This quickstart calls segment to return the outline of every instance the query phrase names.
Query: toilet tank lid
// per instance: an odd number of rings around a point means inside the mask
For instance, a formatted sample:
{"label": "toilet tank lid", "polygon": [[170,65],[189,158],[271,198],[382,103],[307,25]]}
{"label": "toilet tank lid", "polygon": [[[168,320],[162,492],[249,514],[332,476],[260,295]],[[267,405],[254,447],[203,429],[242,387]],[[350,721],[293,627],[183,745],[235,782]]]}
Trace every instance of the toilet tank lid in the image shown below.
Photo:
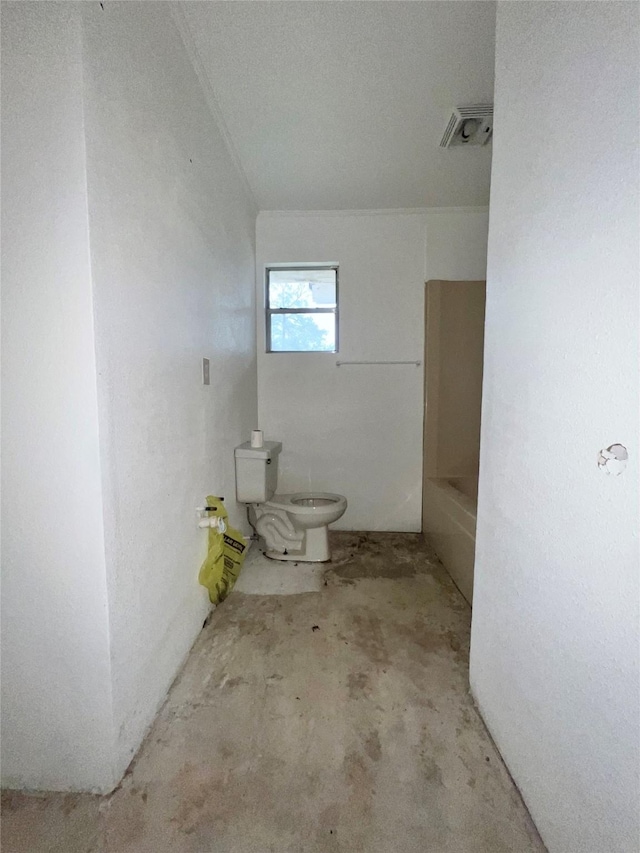
{"label": "toilet tank lid", "polygon": [[252,448],[249,440],[235,448],[235,458],[269,459],[277,455],[281,452],[282,446],[282,442],[265,441],[261,448]]}

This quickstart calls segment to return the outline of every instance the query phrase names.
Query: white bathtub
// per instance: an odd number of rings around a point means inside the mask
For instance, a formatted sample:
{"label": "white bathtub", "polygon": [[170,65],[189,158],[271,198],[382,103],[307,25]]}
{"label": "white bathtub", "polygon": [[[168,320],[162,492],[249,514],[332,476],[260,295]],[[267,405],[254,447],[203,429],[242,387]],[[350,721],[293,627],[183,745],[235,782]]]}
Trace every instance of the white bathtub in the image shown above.
{"label": "white bathtub", "polygon": [[459,478],[427,478],[424,483],[423,504],[423,530],[445,567],[468,602],[472,604],[477,506],[477,477],[461,477]]}

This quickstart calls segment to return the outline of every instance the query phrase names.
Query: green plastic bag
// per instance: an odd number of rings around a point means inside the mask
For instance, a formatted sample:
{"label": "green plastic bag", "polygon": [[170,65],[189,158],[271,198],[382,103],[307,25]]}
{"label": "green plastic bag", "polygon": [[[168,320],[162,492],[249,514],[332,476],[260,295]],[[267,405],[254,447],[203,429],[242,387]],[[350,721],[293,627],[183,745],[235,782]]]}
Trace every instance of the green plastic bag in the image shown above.
{"label": "green plastic bag", "polygon": [[200,584],[207,588],[211,602],[217,604],[223,601],[231,591],[237,579],[246,555],[247,545],[242,534],[228,524],[228,515],[221,498],[209,495],[205,506],[213,508],[206,512],[206,517],[217,517],[223,519],[226,526],[224,533],[220,532],[215,528],[209,528],[208,541],[208,553],[201,567],[198,578]]}

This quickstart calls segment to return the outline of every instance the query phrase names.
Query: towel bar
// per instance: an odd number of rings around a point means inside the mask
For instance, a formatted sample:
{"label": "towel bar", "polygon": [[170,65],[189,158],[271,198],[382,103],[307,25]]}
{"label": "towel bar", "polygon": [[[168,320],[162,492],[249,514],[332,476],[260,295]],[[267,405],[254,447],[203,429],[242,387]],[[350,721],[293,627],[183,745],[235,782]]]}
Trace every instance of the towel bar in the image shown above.
{"label": "towel bar", "polygon": [[421,365],[422,361],[336,361],[336,368],[345,365],[413,365],[417,367]]}

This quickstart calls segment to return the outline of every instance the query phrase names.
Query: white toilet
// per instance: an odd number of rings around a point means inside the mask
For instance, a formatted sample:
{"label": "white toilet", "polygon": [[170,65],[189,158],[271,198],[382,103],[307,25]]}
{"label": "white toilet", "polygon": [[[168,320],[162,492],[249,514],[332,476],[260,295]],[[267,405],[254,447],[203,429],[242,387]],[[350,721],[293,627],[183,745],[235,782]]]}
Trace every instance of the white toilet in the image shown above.
{"label": "white toilet", "polygon": [[266,544],[266,555],[272,559],[308,562],[329,561],[328,526],[343,515],[347,507],[347,501],[344,496],[319,492],[276,495],[279,455],[282,449],[282,443],[266,441],[259,449],[247,442],[235,448],[236,496],[238,501],[249,505],[250,519],[257,532]]}

